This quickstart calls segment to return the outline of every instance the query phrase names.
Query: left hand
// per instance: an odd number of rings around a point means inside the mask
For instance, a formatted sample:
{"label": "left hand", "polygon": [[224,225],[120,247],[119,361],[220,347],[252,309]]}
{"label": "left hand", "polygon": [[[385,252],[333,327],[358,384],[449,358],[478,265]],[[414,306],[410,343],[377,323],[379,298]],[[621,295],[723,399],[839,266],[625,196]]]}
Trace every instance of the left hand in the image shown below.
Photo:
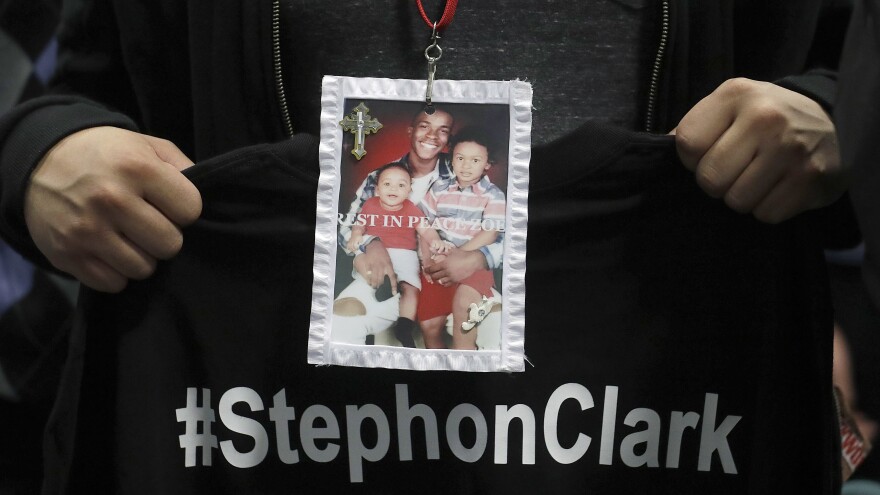
{"label": "left hand", "polygon": [[693,107],[674,130],[678,152],[683,164],[694,172],[699,186],[710,196],[723,199],[730,208],[741,213],[751,213],[759,220],[769,223],[779,223],[804,211],[828,205],[840,197],[846,186],[835,129],[830,117],[818,103],[807,97],[771,83],[738,78],[729,80]]}
{"label": "left hand", "polygon": [[451,283],[458,283],[465,279],[478,270],[487,268],[486,259],[482,252],[478,251],[466,251],[459,249],[454,249],[445,254],[445,259],[435,259],[432,264],[424,268],[427,275],[433,280],[445,286]]}

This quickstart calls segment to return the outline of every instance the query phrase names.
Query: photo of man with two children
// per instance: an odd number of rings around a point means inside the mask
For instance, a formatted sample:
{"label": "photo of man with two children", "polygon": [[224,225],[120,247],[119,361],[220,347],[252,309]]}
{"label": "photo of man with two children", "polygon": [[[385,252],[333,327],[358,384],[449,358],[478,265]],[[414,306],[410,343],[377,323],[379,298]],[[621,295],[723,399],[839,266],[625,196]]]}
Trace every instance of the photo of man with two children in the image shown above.
{"label": "photo of man with two children", "polygon": [[349,113],[359,104],[368,109],[368,118],[381,122],[381,130],[365,137],[360,160],[352,152],[356,136],[347,133],[344,137],[339,190],[338,243],[331,340],[342,343],[433,349],[479,350],[498,349],[501,341],[500,315],[503,273],[509,131],[509,106],[477,103],[436,104],[426,110],[425,102],[347,99],[344,106]]}

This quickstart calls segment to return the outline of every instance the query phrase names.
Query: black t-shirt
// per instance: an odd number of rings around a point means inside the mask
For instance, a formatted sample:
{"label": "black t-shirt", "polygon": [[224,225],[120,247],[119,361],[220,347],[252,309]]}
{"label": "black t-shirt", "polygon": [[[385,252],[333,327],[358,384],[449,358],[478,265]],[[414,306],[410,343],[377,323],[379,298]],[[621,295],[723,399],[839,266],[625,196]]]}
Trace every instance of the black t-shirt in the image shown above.
{"label": "black t-shirt", "polygon": [[[808,217],[771,227],[732,212],[700,192],[676,158],[671,138],[589,127],[532,155],[528,243],[525,351],[531,365],[522,373],[423,372],[306,365],[317,176],[316,146],[308,138],[245,149],[197,165],[186,172],[204,195],[203,218],[186,230],[184,250],[172,261],[160,264],[155,276],[114,295],[83,291],[65,380],[47,439],[47,482],[53,494],[68,481],[71,492],[208,494],[227,493],[691,493],[833,493],[835,440],[830,381],[831,349],[830,317],[820,251],[813,245]],[[584,163],[583,146],[593,151]]]}
{"label": "black t-shirt", "polygon": [[[561,136],[588,121],[617,125],[627,129],[642,129],[653,60],[659,43],[659,2],[652,0],[594,0],[587,2],[537,3],[525,0],[498,0],[490,2],[461,2],[452,21],[439,42],[444,52],[437,68],[437,79],[527,80],[534,86],[533,142],[544,143]],[[318,135],[322,75],[426,79],[428,66],[424,56],[431,32],[419,14],[416,2],[357,0],[340,4],[317,0],[283,0],[281,17],[282,57],[287,97],[295,129]],[[439,20],[445,1],[423,1],[430,18]]]}

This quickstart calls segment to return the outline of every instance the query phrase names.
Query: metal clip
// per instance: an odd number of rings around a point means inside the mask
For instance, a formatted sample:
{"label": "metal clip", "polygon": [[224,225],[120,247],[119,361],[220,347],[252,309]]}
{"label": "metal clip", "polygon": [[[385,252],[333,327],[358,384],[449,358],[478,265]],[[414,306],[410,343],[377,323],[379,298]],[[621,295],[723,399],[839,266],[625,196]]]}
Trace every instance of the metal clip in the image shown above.
{"label": "metal clip", "polygon": [[426,103],[424,112],[430,115],[434,113],[434,108],[432,102],[433,86],[437,63],[442,56],[442,50],[437,41],[441,38],[437,33],[437,25],[436,21],[433,25],[431,40],[431,44],[425,49],[424,54],[429,66],[428,71],[427,83],[425,99]]}

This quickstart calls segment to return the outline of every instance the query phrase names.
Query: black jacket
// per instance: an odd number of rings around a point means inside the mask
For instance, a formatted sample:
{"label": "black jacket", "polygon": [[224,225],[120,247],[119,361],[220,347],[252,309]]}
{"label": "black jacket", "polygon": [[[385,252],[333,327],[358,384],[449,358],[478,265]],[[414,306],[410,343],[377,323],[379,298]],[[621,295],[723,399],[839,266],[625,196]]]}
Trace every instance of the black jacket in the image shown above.
{"label": "black jacket", "polygon": [[[59,73],[53,91],[58,95],[30,101],[0,121],[0,234],[27,257],[47,264],[30,240],[23,219],[23,195],[30,173],[44,153],[64,136],[95,125],[114,125],[169,139],[197,162],[246,145],[282,140],[299,127],[294,115],[289,126],[279,96],[273,56],[278,33],[273,30],[273,14],[280,0],[214,2],[210,0],[135,2],[124,0],[73,0],[66,3],[60,35]],[[653,130],[665,132],[672,128],[691,106],[728,78],[739,76],[774,81],[811,96],[830,109],[835,89],[833,73],[816,70],[824,53],[835,53],[840,43],[844,9],[835,5],[840,0],[770,1],[713,1],[663,0],[668,7],[664,41],[658,40],[658,69],[654,102],[643,102]]]}
{"label": "black jacket", "polygon": [[866,244],[866,266],[865,277],[868,289],[875,305],[880,308],[880,226],[878,191],[880,172],[877,162],[880,151],[880,116],[876,109],[880,99],[880,5],[877,0],[859,0],[854,13],[841,63],[840,107],[835,114],[840,136],[842,161],[852,168],[851,195]]}

